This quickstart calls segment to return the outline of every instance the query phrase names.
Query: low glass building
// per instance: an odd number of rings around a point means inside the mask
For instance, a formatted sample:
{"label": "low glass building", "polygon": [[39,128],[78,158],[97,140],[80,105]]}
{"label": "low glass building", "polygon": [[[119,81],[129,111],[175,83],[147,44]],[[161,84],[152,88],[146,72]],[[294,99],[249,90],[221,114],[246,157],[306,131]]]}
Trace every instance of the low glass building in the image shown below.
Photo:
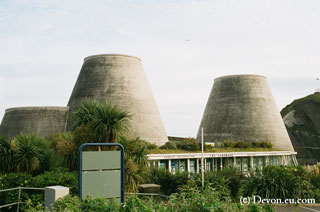
{"label": "low glass building", "polygon": [[[253,170],[260,169],[260,170],[269,165],[283,165],[285,166],[298,165],[296,158],[296,152],[288,151],[267,151],[263,152],[234,152],[212,153],[204,153],[204,166],[206,171],[221,170],[226,167],[234,167],[240,171],[247,172],[251,169]],[[202,153],[178,153],[174,154],[149,154],[148,159],[150,168],[164,168],[168,170],[173,173],[180,171],[186,171],[190,173],[198,173],[201,169],[201,163]]]}

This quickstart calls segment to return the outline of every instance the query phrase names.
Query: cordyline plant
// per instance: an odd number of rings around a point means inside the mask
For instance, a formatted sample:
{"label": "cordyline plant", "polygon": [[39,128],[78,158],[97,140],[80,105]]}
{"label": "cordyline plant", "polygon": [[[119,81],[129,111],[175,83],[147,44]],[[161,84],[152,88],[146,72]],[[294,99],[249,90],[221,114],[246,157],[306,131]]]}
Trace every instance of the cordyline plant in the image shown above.
{"label": "cordyline plant", "polygon": [[74,133],[77,138],[77,133],[81,133],[86,132],[87,136],[81,135],[81,137],[89,137],[90,142],[99,142],[112,143],[116,142],[119,137],[125,134],[129,131],[130,127],[131,114],[122,110],[116,106],[114,106],[106,101],[103,103],[96,101],[90,100],[86,100],[74,114],[77,120]]}

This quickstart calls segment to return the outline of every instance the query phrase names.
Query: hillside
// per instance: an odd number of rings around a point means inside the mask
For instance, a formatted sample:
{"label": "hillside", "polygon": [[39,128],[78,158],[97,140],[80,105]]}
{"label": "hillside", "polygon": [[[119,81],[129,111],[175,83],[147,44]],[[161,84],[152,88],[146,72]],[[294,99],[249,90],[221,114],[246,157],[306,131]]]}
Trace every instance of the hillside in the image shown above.
{"label": "hillside", "polygon": [[282,109],[281,114],[286,126],[293,145],[295,150],[298,154],[297,157],[298,161],[302,164],[313,164],[320,161],[320,93],[318,92],[296,100]]}

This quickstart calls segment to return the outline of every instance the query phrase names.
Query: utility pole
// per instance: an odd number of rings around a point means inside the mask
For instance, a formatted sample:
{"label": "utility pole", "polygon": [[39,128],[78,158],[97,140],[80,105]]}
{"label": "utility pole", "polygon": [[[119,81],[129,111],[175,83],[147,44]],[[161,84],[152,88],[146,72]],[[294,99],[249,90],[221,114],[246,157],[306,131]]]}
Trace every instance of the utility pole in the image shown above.
{"label": "utility pole", "polygon": [[201,148],[202,154],[201,165],[202,181],[202,188],[204,188],[204,166],[205,168],[204,163],[204,146],[203,131],[203,126],[201,129]]}

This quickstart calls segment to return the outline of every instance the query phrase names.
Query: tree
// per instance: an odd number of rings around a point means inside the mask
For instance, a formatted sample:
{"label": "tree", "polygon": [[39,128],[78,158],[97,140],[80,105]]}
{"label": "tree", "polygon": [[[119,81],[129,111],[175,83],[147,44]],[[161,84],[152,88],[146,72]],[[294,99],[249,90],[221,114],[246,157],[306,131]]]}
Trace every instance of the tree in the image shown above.
{"label": "tree", "polygon": [[60,133],[53,138],[52,146],[56,152],[63,165],[71,170],[75,170],[77,169],[78,149],[75,144],[73,138],[72,133],[68,132],[63,132],[65,133]]}
{"label": "tree", "polygon": [[28,135],[23,133],[14,138],[11,142],[11,149],[13,152],[13,156],[14,160],[13,163],[16,171],[20,172],[33,173],[42,172],[49,169],[53,150],[50,150],[49,146],[49,142],[45,139],[41,137],[33,135]]}
{"label": "tree", "polygon": [[134,139],[129,139],[125,137],[121,137],[118,142],[124,147],[125,151],[125,179],[126,191],[129,192],[137,192],[138,190],[138,185],[143,182],[146,178],[148,168],[147,167],[147,156],[148,152],[147,149],[148,143],[138,138]]}
{"label": "tree", "polygon": [[[85,128],[87,136],[82,135],[81,137],[87,137],[87,142],[100,142],[113,143],[122,135],[128,132],[130,128],[130,120],[132,116],[131,114],[122,110],[116,106],[112,105],[106,101],[102,103],[95,101],[85,101],[80,107],[74,114],[77,119],[76,128],[74,132],[76,138],[78,133],[79,134],[83,133]],[[77,128],[82,128],[82,130],[77,130]]]}

